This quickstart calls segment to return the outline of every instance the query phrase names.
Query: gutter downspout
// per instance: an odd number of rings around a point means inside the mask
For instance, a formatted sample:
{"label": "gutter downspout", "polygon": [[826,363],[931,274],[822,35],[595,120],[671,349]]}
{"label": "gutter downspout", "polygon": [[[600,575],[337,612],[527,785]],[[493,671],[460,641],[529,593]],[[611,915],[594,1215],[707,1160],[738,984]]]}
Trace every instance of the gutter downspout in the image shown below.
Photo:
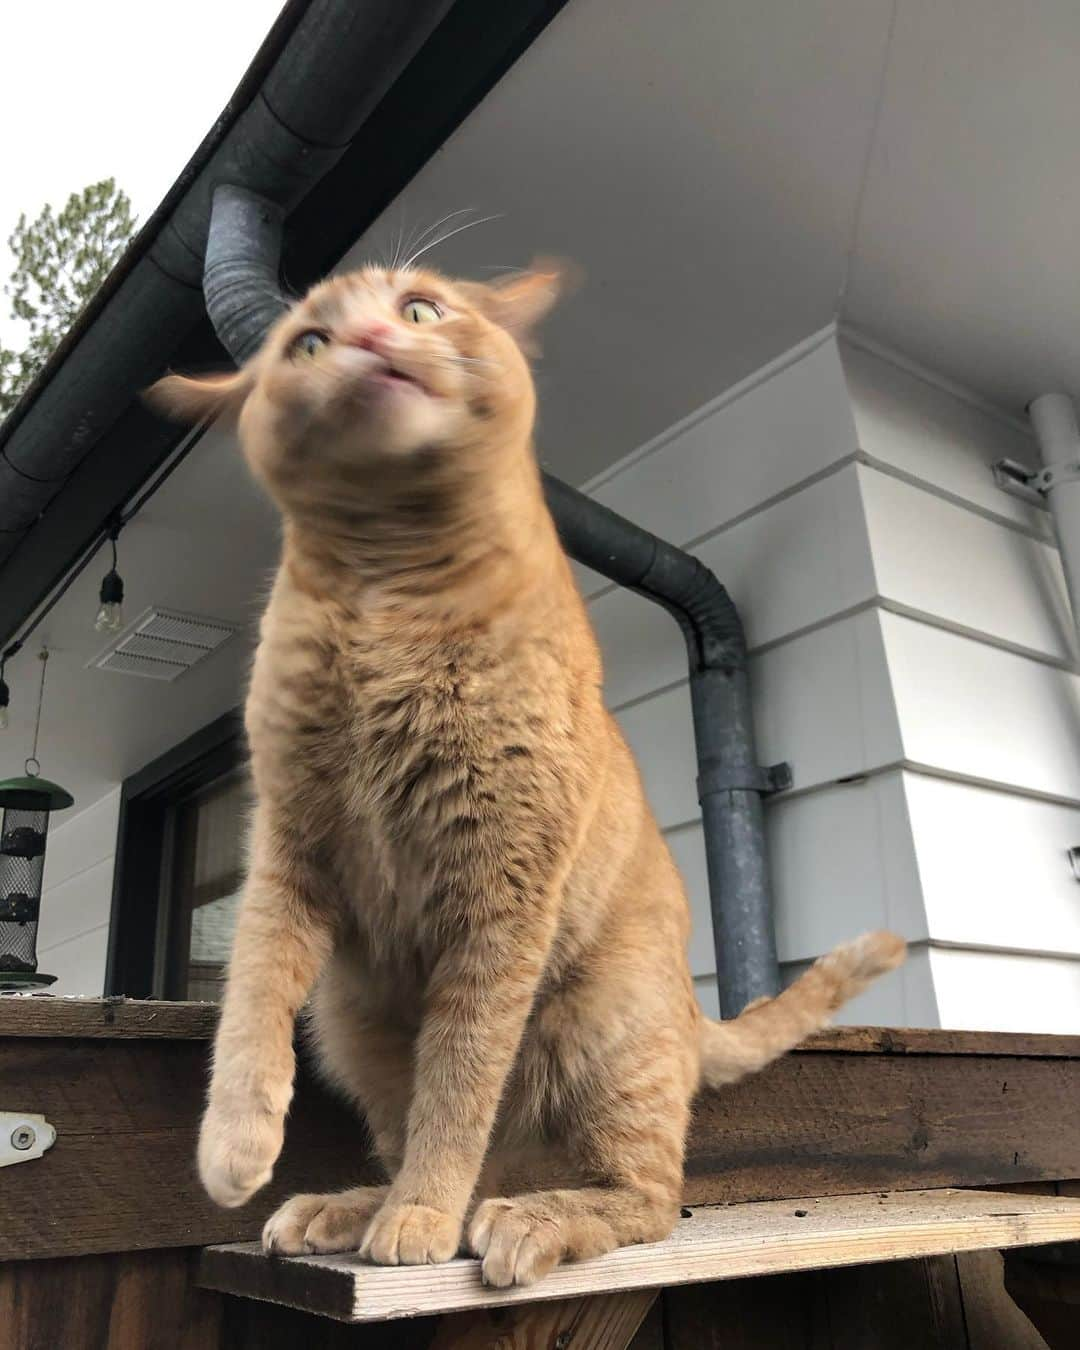
{"label": "gutter downspout", "polygon": [[1048,393],[1034,399],[1028,408],[1044,467],[1028,483],[1045,498],[1053,519],[1071,605],[1074,623],[1080,632],[1080,432],[1072,399],[1066,394]]}
{"label": "gutter downspout", "polygon": [[[735,1016],[751,999],[777,994],[780,986],[765,847],[762,795],[791,785],[789,766],[760,769],[756,757],[743,628],[732,600],[714,574],[693,556],[662,540],[561,481],[545,473],[544,492],[565,549],[572,558],[667,609],[677,619],[687,644],[703,823],[722,1016]],[[278,209],[245,189],[223,184],[214,192],[203,284],[207,311],[224,346],[239,364],[255,352],[270,325],[288,306],[277,283],[282,223]]]}
{"label": "gutter downspout", "polygon": [[141,255],[76,348],[37,392],[31,416],[12,416],[0,425],[0,563],[13,552],[93,445],[130,403],[133,391],[154,381],[172,355],[178,335],[188,332],[203,314],[200,291],[212,196],[218,183],[240,181],[286,212],[293,209],[342,156],[370,113],[451,8],[452,0],[364,0],[313,0],[300,10],[295,29],[257,91],[163,221]]}

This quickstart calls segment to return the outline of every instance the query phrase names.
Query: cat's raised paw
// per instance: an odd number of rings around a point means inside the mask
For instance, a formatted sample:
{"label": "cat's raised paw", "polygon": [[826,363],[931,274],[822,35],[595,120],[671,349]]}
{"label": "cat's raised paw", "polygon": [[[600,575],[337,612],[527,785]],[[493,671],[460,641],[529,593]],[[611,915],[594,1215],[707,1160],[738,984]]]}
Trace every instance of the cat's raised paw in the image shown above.
{"label": "cat's raised paw", "polygon": [[539,1212],[535,1207],[507,1199],[496,1198],[485,1201],[478,1206],[469,1228],[468,1247],[482,1262],[482,1280],[489,1286],[504,1288],[514,1285],[530,1285],[547,1275],[563,1258],[565,1244],[560,1225],[554,1217]]}
{"label": "cat's raised paw", "polygon": [[267,1221],[262,1234],[263,1247],[269,1254],[283,1255],[324,1254],[359,1250],[370,1221],[385,1197],[387,1187],[363,1187],[333,1194],[300,1194],[286,1201]]}
{"label": "cat's raised paw", "polygon": [[376,1214],[365,1235],[360,1251],[365,1259],[384,1265],[416,1265],[446,1262],[457,1254],[461,1235],[461,1222],[452,1216],[429,1206],[387,1203]]}
{"label": "cat's raised paw", "polygon": [[215,1203],[227,1209],[242,1205],[270,1180],[283,1141],[284,1117],[263,1113],[242,1115],[220,1108],[212,1102],[204,1117],[200,1133],[198,1152],[198,1172],[204,1188]]}

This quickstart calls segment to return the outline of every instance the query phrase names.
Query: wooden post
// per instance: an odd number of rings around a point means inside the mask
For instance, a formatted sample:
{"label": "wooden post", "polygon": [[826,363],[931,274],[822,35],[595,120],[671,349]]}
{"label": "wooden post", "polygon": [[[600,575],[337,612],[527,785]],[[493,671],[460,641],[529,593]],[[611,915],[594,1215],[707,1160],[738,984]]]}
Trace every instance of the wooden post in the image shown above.
{"label": "wooden post", "polygon": [[1011,1298],[1037,1328],[1050,1350],[1075,1350],[1080,1343],[1080,1244],[1072,1243],[1049,1248],[1005,1253],[1005,1287]]}
{"label": "wooden post", "polygon": [[477,1310],[444,1317],[430,1350],[627,1350],[658,1295],[654,1289],[614,1293],[589,1297]]}

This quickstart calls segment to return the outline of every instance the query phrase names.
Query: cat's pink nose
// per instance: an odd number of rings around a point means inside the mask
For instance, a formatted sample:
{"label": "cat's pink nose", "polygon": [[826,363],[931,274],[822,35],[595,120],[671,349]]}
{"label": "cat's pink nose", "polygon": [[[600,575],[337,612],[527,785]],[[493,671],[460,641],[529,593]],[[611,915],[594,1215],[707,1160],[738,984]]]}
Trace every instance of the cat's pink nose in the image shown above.
{"label": "cat's pink nose", "polygon": [[388,324],[377,321],[373,321],[351,329],[343,334],[343,338],[346,343],[367,350],[381,354],[387,340],[391,336],[392,330]]}

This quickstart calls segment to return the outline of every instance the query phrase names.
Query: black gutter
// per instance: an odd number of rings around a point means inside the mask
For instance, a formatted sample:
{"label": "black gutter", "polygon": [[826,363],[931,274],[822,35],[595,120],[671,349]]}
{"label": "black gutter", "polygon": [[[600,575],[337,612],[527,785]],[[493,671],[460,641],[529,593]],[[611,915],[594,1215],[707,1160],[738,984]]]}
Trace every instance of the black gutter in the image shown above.
{"label": "black gutter", "polygon": [[[735,605],[715,575],[697,559],[638,526],[560,480],[544,474],[545,496],[568,555],[668,610],[678,622],[687,644],[703,824],[722,1015],[735,1016],[751,999],[780,992],[766,857],[762,795],[791,784],[787,765],[761,770],[756,757],[744,633]],[[250,357],[287,303],[279,288],[280,233],[273,208],[243,189],[222,184],[214,196],[204,281],[206,310],[214,316],[220,338],[238,364]]]}
{"label": "black gutter", "polygon": [[293,0],[284,11],[225,114],[35,384],[0,427],[0,647],[6,644],[101,533],[103,523],[136,493],[180,443],[181,434],[144,410],[137,393],[169,367],[192,369],[221,363],[222,351],[202,305],[201,276],[213,189],[222,181],[243,183],[274,203],[286,218],[285,265],[291,281],[302,288],[329,269],[409,181],[566,2],[557,0]]}

